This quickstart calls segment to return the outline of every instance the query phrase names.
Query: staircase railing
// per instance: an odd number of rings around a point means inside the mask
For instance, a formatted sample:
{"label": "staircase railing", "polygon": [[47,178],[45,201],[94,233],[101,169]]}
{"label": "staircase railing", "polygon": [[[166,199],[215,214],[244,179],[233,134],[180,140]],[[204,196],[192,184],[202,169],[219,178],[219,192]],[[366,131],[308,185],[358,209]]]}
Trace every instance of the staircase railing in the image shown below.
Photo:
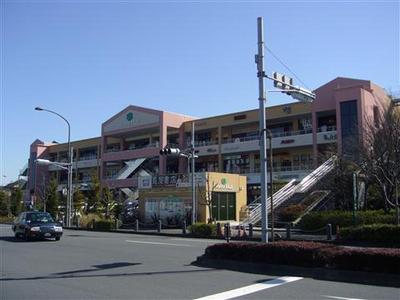
{"label": "staircase railing", "polygon": [[310,188],[327,174],[331,171],[332,171],[335,166],[336,158],[336,156],[333,156],[330,158],[322,164],[312,172],[305,177],[303,179],[297,186],[297,191],[295,192],[304,193]]}
{"label": "staircase railing", "polygon": [[[252,208],[249,213],[249,217],[242,221],[242,224],[247,224],[251,223],[254,224],[260,221],[261,219],[261,197],[260,197],[254,201],[250,204]],[[292,192],[291,191],[295,185],[295,179],[293,179],[287,184],[278,191],[277,192],[273,194],[273,198],[274,206],[277,206],[281,204],[283,199],[287,198]],[[268,211],[270,211],[270,198],[269,196],[266,202],[267,210]]]}
{"label": "staircase railing", "polygon": [[[302,180],[299,184],[295,185],[295,181],[294,179],[273,195],[274,199],[274,207],[277,207],[290,198],[296,193],[304,193],[307,191],[335,167],[336,156],[333,156],[330,158],[309,174]],[[254,204],[255,201],[260,202],[260,198],[258,198],[249,205],[249,217],[241,222],[245,225],[250,223],[254,224],[258,223],[261,219],[261,203]],[[267,212],[270,212],[270,198],[268,198],[266,202]]]}

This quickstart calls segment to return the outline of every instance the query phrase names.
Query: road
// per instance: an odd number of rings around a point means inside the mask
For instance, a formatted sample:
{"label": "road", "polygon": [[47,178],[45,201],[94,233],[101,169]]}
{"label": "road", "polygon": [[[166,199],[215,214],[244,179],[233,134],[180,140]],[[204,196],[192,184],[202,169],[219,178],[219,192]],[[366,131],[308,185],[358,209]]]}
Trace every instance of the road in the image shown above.
{"label": "road", "polygon": [[326,299],[400,299],[399,290],[395,288],[319,280],[290,276],[278,276],[247,273],[227,270],[199,267],[191,264],[199,255],[203,254],[205,247],[216,242],[208,239],[191,239],[116,233],[108,233],[65,230],[61,241],[45,241],[25,242],[14,239],[10,226],[0,225],[1,272],[0,283],[0,299],[202,299]]}

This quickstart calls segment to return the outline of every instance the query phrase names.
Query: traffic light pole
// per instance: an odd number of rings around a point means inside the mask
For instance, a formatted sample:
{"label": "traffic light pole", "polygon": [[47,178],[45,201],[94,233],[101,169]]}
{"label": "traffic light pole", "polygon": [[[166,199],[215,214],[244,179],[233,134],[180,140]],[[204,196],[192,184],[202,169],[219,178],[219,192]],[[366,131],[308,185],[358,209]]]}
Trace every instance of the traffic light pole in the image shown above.
{"label": "traffic light pole", "polygon": [[265,75],[264,66],[264,52],[263,29],[263,19],[264,18],[260,17],[257,19],[258,23],[258,53],[256,57],[257,69],[257,74],[259,82],[259,120],[260,142],[260,168],[261,174],[260,178],[261,184],[261,219],[262,227],[261,238],[263,243],[268,243],[268,218],[266,202],[267,198],[267,184],[266,179],[267,179],[266,142],[266,117],[265,110],[266,96],[264,86],[264,79]]}

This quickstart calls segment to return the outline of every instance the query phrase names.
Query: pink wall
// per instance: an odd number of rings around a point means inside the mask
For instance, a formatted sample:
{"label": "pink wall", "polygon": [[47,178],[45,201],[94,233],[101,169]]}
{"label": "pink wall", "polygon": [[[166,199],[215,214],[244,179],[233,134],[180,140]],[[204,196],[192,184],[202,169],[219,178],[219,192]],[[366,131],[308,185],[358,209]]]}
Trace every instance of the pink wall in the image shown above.
{"label": "pink wall", "polygon": [[[181,129],[183,122],[193,119],[191,117],[183,115],[160,111],[134,106],[129,106],[102,124],[102,139],[101,137],[102,145],[102,168],[101,172],[103,181],[105,174],[105,161],[124,161],[138,158],[159,156],[159,174],[166,174],[166,157],[159,155],[159,148],[146,148],[142,149],[121,151],[108,153],[104,153],[108,135],[109,136],[120,136],[124,134],[133,134],[137,131],[145,129],[158,127],[160,135],[160,148],[167,146],[167,138],[168,128],[172,128],[179,129],[180,137],[181,142],[183,132]],[[115,130],[107,132],[104,131],[105,126],[123,114],[131,110],[158,116],[160,121],[157,123],[153,123],[143,126],[118,130]],[[122,185],[128,186],[132,182],[126,181],[117,183],[107,179],[107,185],[111,186]]]}
{"label": "pink wall", "polygon": [[341,123],[341,118],[340,103],[357,99],[358,117],[358,123],[360,142],[362,142],[363,136],[367,123],[371,121],[373,117],[373,110],[375,105],[382,109],[388,103],[386,94],[383,89],[367,80],[362,80],[339,77],[335,79],[315,90],[316,98],[312,105],[313,133],[313,143],[314,161],[316,164],[317,154],[317,113],[320,112],[336,110],[336,116],[337,138],[338,151],[340,152],[342,143],[341,132],[342,128]]}

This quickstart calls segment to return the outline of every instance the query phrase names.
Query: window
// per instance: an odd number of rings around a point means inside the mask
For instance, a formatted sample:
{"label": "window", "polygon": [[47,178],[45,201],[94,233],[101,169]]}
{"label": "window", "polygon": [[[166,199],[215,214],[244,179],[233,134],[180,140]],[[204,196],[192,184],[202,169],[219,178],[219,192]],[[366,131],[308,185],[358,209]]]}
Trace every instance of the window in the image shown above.
{"label": "window", "polygon": [[342,146],[342,150],[344,154],[350,154],[355,153],[356,149],[355,149],[354,145],[358,145],[358,119],[357,100],[348,101],[340,103],[341,125]]}
{"label": "window", "polygon": [[234,116],[234,119],[235,121],[240,120],[246,119],[248,117],[244,114],[240,115],[238,115]]}

